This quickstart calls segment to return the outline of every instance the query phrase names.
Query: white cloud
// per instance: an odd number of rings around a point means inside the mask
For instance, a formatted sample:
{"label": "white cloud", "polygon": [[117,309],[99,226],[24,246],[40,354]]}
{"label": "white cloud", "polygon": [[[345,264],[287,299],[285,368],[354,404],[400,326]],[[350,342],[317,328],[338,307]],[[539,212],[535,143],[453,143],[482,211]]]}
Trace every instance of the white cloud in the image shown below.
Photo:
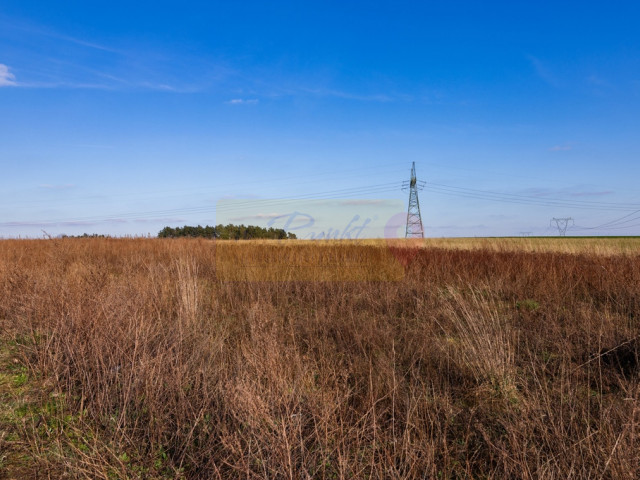
{"label": "white cloud", "polygon": [[244,99],[239,98],[235,99],[232,99],[224,103],[226,103],[232,105],[242,105],[257,104],[259,101],[256,99]]}
{"label": "white cloud", "polygon": [[8,66],[4,64],[0,64],[0,87],[5,86],[16,86],[17,84],[15,80],[15,75],[10,72]]}

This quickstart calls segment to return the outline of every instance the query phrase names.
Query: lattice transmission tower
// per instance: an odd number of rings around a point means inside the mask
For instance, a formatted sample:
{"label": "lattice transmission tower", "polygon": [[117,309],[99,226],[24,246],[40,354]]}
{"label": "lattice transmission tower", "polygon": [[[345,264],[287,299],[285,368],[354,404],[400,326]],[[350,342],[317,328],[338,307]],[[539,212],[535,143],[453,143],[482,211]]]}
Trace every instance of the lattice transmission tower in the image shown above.
{"label": "lattice transmission tower", "polygon": [[551,227],[555,222],[555,225],[558,229],[560,236],[565,236],[568,227],[574,225],[574,221],[572,217],[558,218],[553,217],[550,222]]}
{"label": "lattice transmission tower", "polygon": [[403,182],[403,191],[409,190],[409,199],[407,217],[405,238],[424,238],[424,233],[418,197],[418,191],[423,189],[426,183],[426,182],[417,180],[415,169],[415,163],[413,161],[410,180]]}

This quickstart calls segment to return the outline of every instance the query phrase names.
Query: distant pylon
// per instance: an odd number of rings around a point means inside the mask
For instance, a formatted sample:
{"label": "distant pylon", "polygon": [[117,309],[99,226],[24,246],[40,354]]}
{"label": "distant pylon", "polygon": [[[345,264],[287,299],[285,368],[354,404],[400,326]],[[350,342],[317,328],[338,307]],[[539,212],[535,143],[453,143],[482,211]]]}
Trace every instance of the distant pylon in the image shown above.
{"label": "distant pylon", "polygon": [[424,233],[418,197],[418,190],[420,190],[424,187],[425,183],[424,181],[418,182],[416,177],[415,166],[415,162],[412,163],[411,176],[410,180],[403,183],[403,190],[409,190],[409,198],[405,238],[424,238]]}
{"label": "distant pylon", "polygon": [[554,222],[558,230],[560,236],[566,236],[566,231],[570,223],[574,226],[574,221],[571,217],[559,218],[553,217],[550,222],[550,227]]}

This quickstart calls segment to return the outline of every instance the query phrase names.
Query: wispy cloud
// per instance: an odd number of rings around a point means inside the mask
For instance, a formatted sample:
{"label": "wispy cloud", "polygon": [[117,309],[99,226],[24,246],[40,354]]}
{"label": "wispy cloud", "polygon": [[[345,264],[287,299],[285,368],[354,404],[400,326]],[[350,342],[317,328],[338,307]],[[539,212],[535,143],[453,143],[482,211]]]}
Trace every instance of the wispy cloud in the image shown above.
{"label": "wispy cloud", "polygon": [[240,200],[244,201],[245,200],[258,202],[263,200],[257,195],[253,194],[242,194],[238,195],[234,194],[227,194],[221,196],[218,201],[219,204],[229,205],[233,205],[234,201]]}
{"label": "wispy cloud", "polygon": [[118,219],[108,219],[110,220],[98,221],[69,221],[51,222],[23,221],[1,222],[0,227],[5,227],[20,228],[25,227],[40,228],[63,227],[74,227],[81,226],[85,227],[96,226],[106,224],[117,224],[128,223],[128,220]]}
{"label": "wispy cloud", "polygon": [[83,220],[39,221],[18,221],[0,222],[0,228],[44,228],[67,227],[89,227],[115,225],[121,225],[133,223],[136,224],[173,224],[186,222],[185,218],[171,217],[143,218],[122,218],[114,217],[100,220]]}
{"label": "wispy cloud", "polygon": [[77,45],[89,48],[106,52],[121,54],[122,52],[118,50],[111,47],[91,42],[65,35],[54,33],[56,32],[44,32],[42,33],[53,38],[57,38]]}
{"label": "wispy cloud", "polygon": [[549,151],[557,152],[560,151],[569,151],[573,149],[573,145],[568,143],[557,145],[549,148]]}
{"label": "wispy cloud", "polygon": [[134,223],[142,224],[155,223],[172,223],[170,224],[178,223],[182,223],[188,221],[183,218],[167,218],[159,217],[157,218],[144,218],[134,219]]}
{"label": "wispy cloud", "polygon": [[545,188],[530,188],[522,190],[518,193],[529,196],[545,198],[546,197],[556,197],[560,198],[565,197],[598,197],[616,194],[614,190],[594,189],[593,186],[586,185],[578,186],[559,189]]}
{"label": "wispy cloud", "polygon": [[254,105],[260,102],[258,99],[248,99],[236,98],[230,100],[224,103],[226,103],[232,105]]}
{"label": "wispy cloud", "polygon": [[180,92],[189,91],[189,89],[185,89],[164,83],[156,83],[145,81],[138,84],[137,86],[145,89],[162,91],[169,92]]}
{"label": "wispy cloud", "polygon": [[65,190],[73,188],[77,185],[71,184],[61,184],[57,185],[53,184],[42,184],[38,186],[38,188],[52,190]]}
{"label": "wispy cloud", "polygon": [[556,87],[556,88],[560,86],[560,82],[556,76],[546,64],[538,58],[528,54],[528,59],[533,67],[535,72],[540,79],[551,86]]}
{"label": "wispy cloud", "polygon": [[85,47],[101,51],[117,53],[118,51],[114,48],[72,36],[63,34],[45,26],[26,21],[0,14],[0,24],[3,29],[13,30],[15,33],[19,32],[23,35],[40,36],[63,41]]}
{"label": "wispy cloud", "polygon": [[82,226],[95,226],[99,224],[99,222],[87,221],[63,221],[65,222],[61,222],[57,223],[57,226],[65,226],[69,227]]}
{"label": "wispy cloud", "polygon": [[[19,72],[19,82],[6,64],[0,64],[0,86],[13,86],[37,89],[147,90],[181,93],[197,92],[225,81],[230,75],[229,69],[224,66],[224,62],[183,51],[175,51],[170,44],[150,46],[146,44],[126,42],[122,39],[114,39],[114,45],[106,44],[99,39],[87,38],[53,29],[46,25],[37,24],[4,15],[0,11],[0,31],[9,32],[13,41],[11,52],[13,60],[9,63],[14,71]],[[46,50],[34,48],[34,44],[46,43]]]}
{"label": "wispy cloud", "polygon": [[614,194],[615,192],[611,190],[602,190],[600,191],[584,191],[572,193],[571,192],[570,196],[578,197],[597,196],[605,196]]}
{"label": "wispy cloud", "polygon": [[156,83],[145,81],[136,82],[134,81],[124,83],[94,82],[69,81],[65,80],[56,80],[52,81],[43,81],[21,82],[16,84],[16,86],[27,88],[40,89],[73,89],[114,91],[129,90],[149,90],[176,93],[193,93],[199,91],[198,87],[179,86],[175,86],[162,83]]}
{"label": "wispy cloud", "polygon": [[112,149],[115,147],[112,145],[94,144],[72,143],[74,144],[69,144],[65,145],[66,147],[77,148],[98,149]]}
{"label": "wispy cloud", "polygon": [[[260,68],[232,62],[228,58],[214,57],[200,51],[186,51],[168,43],[160,44],[136,43],[124,38],[112,38],[107,42],[99,37],[92,38],[76,31],[65,32],[43,25],[26,22],[0,14],[0,28],[11,32],[16,39],[12,48],[14,57],[5,60],[19,75],[18,82],[7,67],[0,65],[0,86],[16,86],[36,89],[77,89],[115,91],[148,90],[171,93],[215,92],[225,104],[238,107],[256,105],[268,99],[307,98],[322,100],[341,100],[359,102],[432,102],[440,94],[426,95],[422,92],[416,92],[412,95],[397,91],[395,84],[380,80],[363,92],[341,87],[334,74],[327,74],[319,67],[302,74],[279,64],[268,65]],[[34,44],[47,43],[46,50],[34,48]]]}
{"label": "wispy cloud", "polygon": [[374,93],[356,93],[341,89],[318,84],[316,80],[305,79],[298,80],[297,82],[288,86],[283,86],[280,79],[273,82],[256,81],[256,86],[265,96],[273,98],[286,97],[308,97],[341,99],[360,102],[367,102],[384,103],[398,101],[403,101],[408,102],[416,100],[431,102],[431,98],[427,95],[423,95],[417,96],[391,91],[383,93],[378,92]]}
{"label": "wispy cloud", "polygon": [[339,202],[339,206],[365,206],[369,205],[380,206],[390,205],[395,206],[398,202],[394,200],[386,200],[364,199],[346,200]]}
{"label": "wispy cloud", "polygon": [[270,220],[276,218],[283,217],[291,215],[291,211],[287,213],[261,213],[250,215],[241,216],[235,217],[230,218],[231,221],[236,221],[259,220]]}
{"label": "wispy cloud", "polygon": [[[398,97],[387,94],[355,94],[350,92],[326,88],[303,88],[299,91],[315,96],[324,97],[332,97],[364,102],[390,102],[397,99]],[[404,100],[410,99],[410,97],[402,96]]]}
{"label": "wispy cloud", "polygon": [[105,84],[67,81],[59,81],[35,81],[21,82],[15,86],[26,88],[37,89],[73,89],[96,90],[116,90],[113,86]]}
{"label": "wispy cloud", "polygon": [[590,85],[598,87],[610,87],[611,85],[610,83],[601,77],[595,74],[591,74],[593,75],[588,76],[586,80]]}
{"label": "wispy cloud", "polygon": [[238,77],[243,83],[238,95],[253,95],[270,99],[297,98],[326,99],[376,103],[403,102],[439,103],[444,95],[442,91],[429,90],[423,87],[417,91],[409,93],[399,90],[397,84],[389,80],[380,79],[374,83],[369,83],[365,90],[356,91],[341,87],[340,78],[334,74],[328,74],[321,69],[314,70],[304,73],[283,72],[281,68],[268,68],[239,73]]}
{"label": "wispy cloud", "polygon": [[[36,89],[72,89],[118,91],[147,90],[172,93],[216,92],[225,104],[238,107],[256,105],[268,99],[306,98],[363,102],[425,101],[422,94],[410,95],[395,91],[394,85],[379,82],[367,91],[358,91],[342,88],[331,74],[325,75],[319,67],[301,75],[279,65],[269,65],[261,68],[232,63],[228,58],[213,57],[198,51],[189,52],[174,45],[157,43],[152,45],[127,41],[123,38],[111,38],[108,43],[99,37],[92,38],[76,31],[59,31],[51,27],[4,16],[0,12],[0,30],[10,31],[16,39],[12,48],[14,57],[4,59],[19,75],[19,82],[6,65],[0,64],[0,86],[14,86]],[[46,50],[34,48],[37,44],[47,43]]]}
{"label": "wispy cloud", "polygon": [[468,230],[475,230],[479,229],[482,230],[487,229],[492,227],[483,224],[477,224],[473,225],[435,225],[431,226],[429,225],[425,225],[425,230],[436,230],[440,229],[445,230],[462,230],[460,231]]}
{"label": "wispy cloud", "polygon": [[8,66],[4,64],[0,64],[0,87],[13,86],[17,85],[16,81],[15,76],[10,70]]}

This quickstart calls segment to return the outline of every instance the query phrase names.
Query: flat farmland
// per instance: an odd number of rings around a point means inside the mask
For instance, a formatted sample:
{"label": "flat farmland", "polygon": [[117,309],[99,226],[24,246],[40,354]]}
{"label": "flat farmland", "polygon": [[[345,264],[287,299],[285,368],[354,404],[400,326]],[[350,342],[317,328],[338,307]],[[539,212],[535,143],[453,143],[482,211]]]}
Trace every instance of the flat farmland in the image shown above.
{"label": "flat farmland", "polygon": [[397,478],[637,478],[640,474],[640,368],[640,241],[636,238],[561,238],[429,239],[422,241],[216,241],[197,239],[96,239],[0,240],[0,395],[0,476],[31,478],[36,474],[72,478]]}

